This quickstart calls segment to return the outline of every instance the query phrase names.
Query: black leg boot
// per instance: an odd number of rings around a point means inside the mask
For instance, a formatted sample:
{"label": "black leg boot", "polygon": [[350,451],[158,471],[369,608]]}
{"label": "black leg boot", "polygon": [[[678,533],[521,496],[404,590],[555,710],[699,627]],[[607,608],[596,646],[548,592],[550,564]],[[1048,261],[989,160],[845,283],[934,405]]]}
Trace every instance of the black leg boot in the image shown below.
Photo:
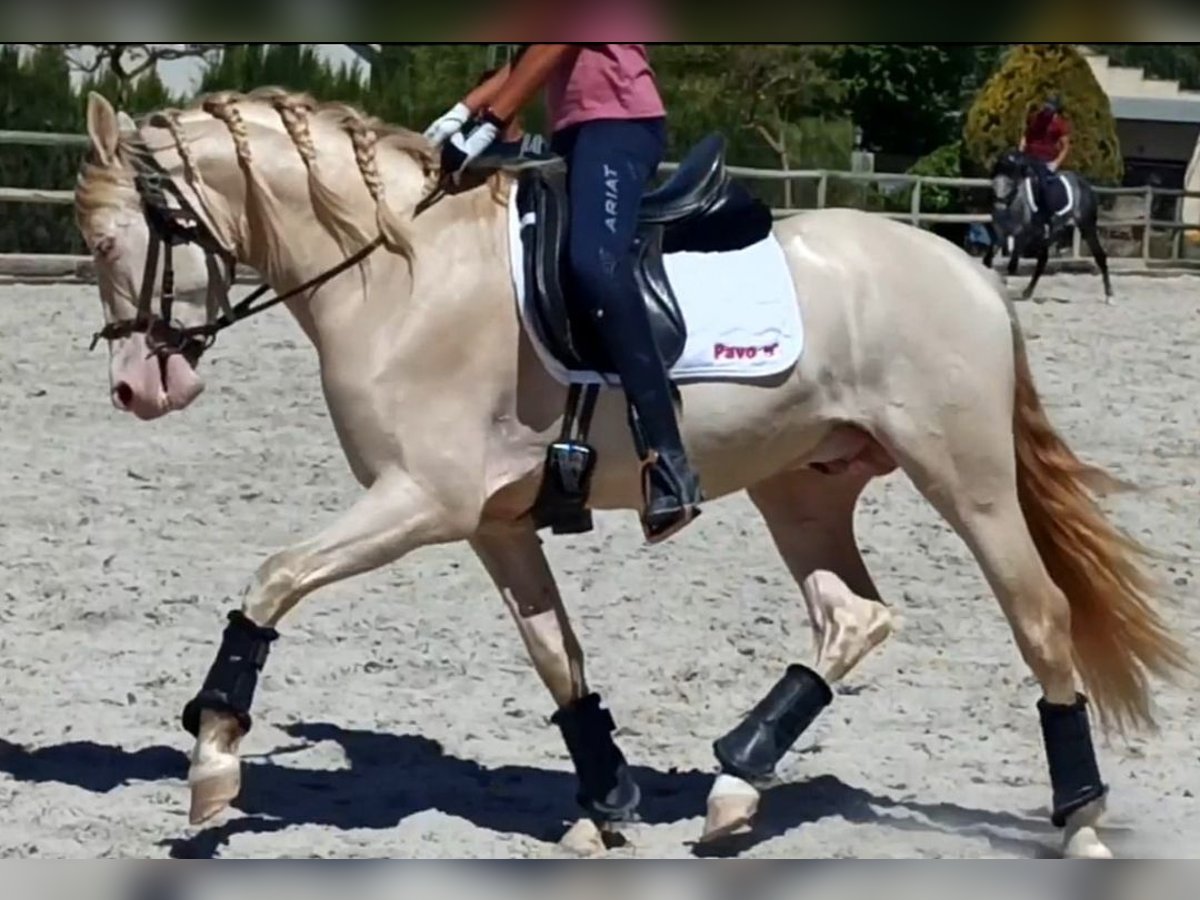
{"label": "black leg boot", "polygon": [[611,736],[616,727],[610,712],[602,707],[599,695],[594,692],[553,714],[551,721],[559,727],[580,781],[576,801],[594,821],[612,823],[632,821],[641,798],[640,790],[621,751]]}
{"label": "black leg boot", "polygon": [[1075,703],[1069,706],[1052,704],[1043,698],[1037,702],[1053,795],[1052,823],[1059,828],[1064,827],[1070,815],[1088,804],[1105,796],[1108,790],[1101,778],[1093,746],[1086,698],[1078,693]]}

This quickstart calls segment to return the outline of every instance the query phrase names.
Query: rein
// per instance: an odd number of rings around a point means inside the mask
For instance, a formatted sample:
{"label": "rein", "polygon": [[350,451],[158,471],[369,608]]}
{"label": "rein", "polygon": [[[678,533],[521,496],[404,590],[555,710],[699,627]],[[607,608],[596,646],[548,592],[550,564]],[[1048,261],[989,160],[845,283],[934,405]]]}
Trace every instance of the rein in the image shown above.
{"label": "rein", "polygon": [[[141,200],[150,238],[138,301],[138,312],[134,318],[112,321],[94,334],[89,349],[93,349],[101,339],[112,341],[145,332],[151,355],[157,355],[162,366],[169,355],[182,354],[194,365],[213,344],[220,332],[236,323],[319,286],[360,263],[384,243],[382,234],[333,267],[290,290],[255,306],[255,302],[272,288],[265,283],[235,305],[228,304],[227,293],[236,277],[236,258],[216,237],[165,170],[143,143],[134,157],[135,186]],[[195,244],[204,250],[208,262],[210,317],[218,303],[224,307],[222,313],[201,326],[182,327],[172,320],[175,297],[173,255],[175,246]],[[167,247],[162,273],[159,314],[151,311],[155,276],[162,245]],[[224,285],[216,284],[215,279],[220,278],[220,262],[225,264]],[[168,194],[178,204],[177,209],[168,203]]]}

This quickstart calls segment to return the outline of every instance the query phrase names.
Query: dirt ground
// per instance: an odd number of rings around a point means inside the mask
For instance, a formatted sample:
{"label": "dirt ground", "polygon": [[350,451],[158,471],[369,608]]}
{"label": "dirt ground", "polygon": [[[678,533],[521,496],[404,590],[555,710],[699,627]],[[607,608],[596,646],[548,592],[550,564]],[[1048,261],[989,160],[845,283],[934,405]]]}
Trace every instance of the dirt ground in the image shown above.
{"label": "dirt ground", "polygon": [[[229,610],[264,555],[317,529],[357,496],[321,400],[314,356],[288,316],[273,313],[229,331],[206,364],[208,390],[188,413],[145,425],[115,412],[107,401],[106,353],[85,351],[100,314],[93,287],[5,287],[0,292],[0,849],[4,856],[299,856],[542,857],[562,854],[556,843],[573,813],[574,780],[544,693],[490,582],[467,546],[421,551],[392,567],[310,596],[285,620],[258,692],[240,806],[208,829],[188,828],[185,776],[189,740],[178,713],[204,677]],[[841,687],[834,703],[781,766],[790,782],[766,797],[761,828],[741,848],[744,855],[767,857],[1027,857],[1044,855],[1057,838],[1046,817],[1049,789],[1036,712],[1037,693],[997,606],[965,548],[899,474],[873,485],[859,509],[859,529],[873,574],[898,615],[898,632]],[[630,829],[617,856],[691,857],[714,769],[710,746],[793,660],[808,660],[810,638],[803,603],[748,501],[741,496],[715,503],[695,525],[661,548],[644,548],[633,514],[600,514],[596,531],[579,539],[547,537],[547,547],[588,656],[590,678],[615,713],[623,750],[639,768],[645,823]],[[1200,557],[1200,278],[1120,277],[1116,306],[1102,306],[1098,278],[1078,275],[1045,278],[1038,303],[1020,303],[1038,381],[1054,421],[1078,450],[1146,489],[1105,502],[1122,525],[1167,555],[1157,569],[1174,598],[1170,618],[1189,643],[1200,645],[1200,607],[1195,596]],[[1195,857],[1200,846],[1200,723],[1196,684],[1157,690],[1161,734],[1100,742],[1101,769],[1112,788],[1106,836],[1119,855]]]}

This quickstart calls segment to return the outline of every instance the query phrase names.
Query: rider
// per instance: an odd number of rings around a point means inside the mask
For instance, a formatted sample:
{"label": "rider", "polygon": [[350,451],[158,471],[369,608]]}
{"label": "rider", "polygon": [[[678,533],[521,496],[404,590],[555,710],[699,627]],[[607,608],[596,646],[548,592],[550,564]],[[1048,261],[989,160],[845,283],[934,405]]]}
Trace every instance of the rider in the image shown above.
{"label": "rider", "polygon": [[591,316],[616,369],[629,402],[631,428],[644,439],[643,482],[645,505],[641,521],[649,542],[663,541],[698,515],[702,496],[697,475],[691,470],[676,418],[668,375],[652,334],[649,316],[635,283],[631,253],[642,195],[663,158],[666,138],[665,108],[643,43],[523,44],[517,56],[430,126],[425,135],[442,147],[442,172],[454,174],[484,153],[525,104],[543,87],[552,131],[551,150],[567,161],[570,204],[569,263],[577,296]]}
{"label": "rider", "polygon": [[1039,206],[1037,217],[1044,231],[1049,234],[1052,213],[1047,209],[1046,190],[1048,181],[1059,168],[1070,151],[1070,124],[1063,113],[1061,98],[1057,95],[1051,95],[1041,107],[1029,113],[1019,148],[1028,158],[1038,186]]}

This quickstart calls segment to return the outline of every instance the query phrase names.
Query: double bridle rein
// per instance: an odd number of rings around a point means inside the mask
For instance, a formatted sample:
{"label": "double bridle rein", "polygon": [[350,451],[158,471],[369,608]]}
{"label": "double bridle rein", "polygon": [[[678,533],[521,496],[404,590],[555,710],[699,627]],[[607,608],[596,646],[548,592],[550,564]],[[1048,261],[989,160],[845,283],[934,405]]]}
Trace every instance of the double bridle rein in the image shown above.
{"label": "double bridle rein", "polygon": [[[361,262],[384,243],[382,234],[330,269],[288,291],[255,306],[255,302],[272,288],[265,283],[235,305],[229,305],[228,292],[236,277],[236,257],[217,238],[145,144],[140,141],[132,158],[135,171],[134,182],[149,230],[149,243],[135,318],[111,321],[93,335],[90,350],[102,339],[110,341],[144,332],[150,352],[164,368],[169,355],[182,354],[193,366],[213,344],[219,332],[240,321],[321,285]],[[193,244],[204,250],[208,267],[208,321],[203,325],[184,327],[172,319],[175,296],[173,256],[175,246]],[[154,279],[163,245],[167,248],[162,272],[159,313],[152,311]],[[178,204],[174,207],[168,203],[168,194]],[[222,307],[221,315],[215,315],[218,306]]]}

